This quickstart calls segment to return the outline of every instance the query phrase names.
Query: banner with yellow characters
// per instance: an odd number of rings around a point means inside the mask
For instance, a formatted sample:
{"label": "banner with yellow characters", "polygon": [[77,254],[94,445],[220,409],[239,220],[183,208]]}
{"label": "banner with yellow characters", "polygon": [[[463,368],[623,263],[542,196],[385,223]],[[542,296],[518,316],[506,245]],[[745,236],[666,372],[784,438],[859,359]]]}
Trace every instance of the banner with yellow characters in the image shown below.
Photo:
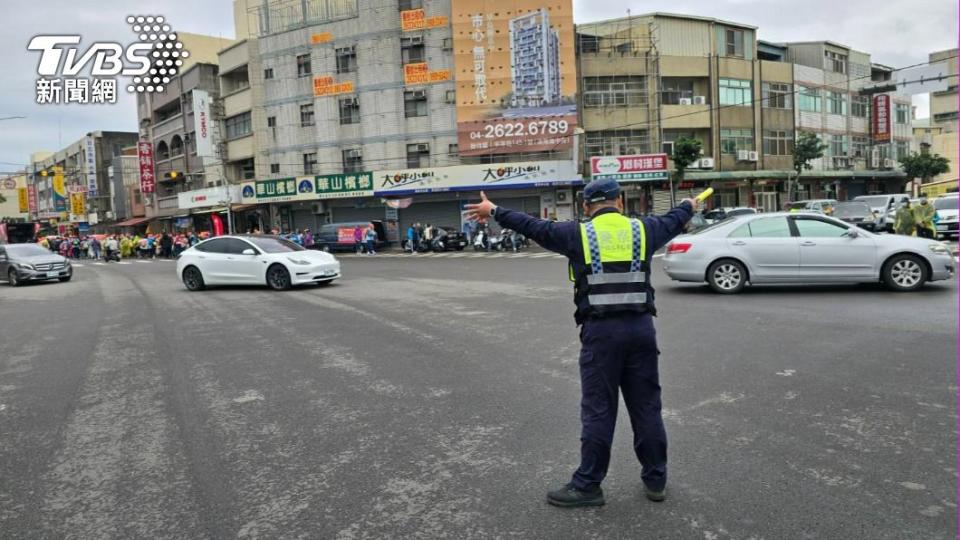
{"label": "banner with yellow characters", "polygon": [[469,156],[568,149],[572,147],[574,130],[577,121],[576,90],[575,38],[571,0],[453,0],[452,7],[458,146],[460,155]]}

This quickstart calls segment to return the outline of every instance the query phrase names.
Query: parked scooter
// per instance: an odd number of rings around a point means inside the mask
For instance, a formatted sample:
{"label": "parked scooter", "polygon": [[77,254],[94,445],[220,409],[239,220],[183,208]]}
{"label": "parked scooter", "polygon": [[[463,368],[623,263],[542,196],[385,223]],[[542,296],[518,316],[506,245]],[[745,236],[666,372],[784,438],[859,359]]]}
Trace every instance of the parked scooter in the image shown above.
{"label": "parked scooter", "polygon": [[120,261],[120,256],[119,251],[115,250],[104,250],[104,262],[109,262],[112,260],[119,263]]}
{"label": "parked scooter", "polygon": [[501,231],[501,234],[496,235],[492,234],[489,238],[488,245],[488,251],[499,251],[504,248],[503,237],[503,231]]}
{"label": "parked scooter", "polygon": [[474,240],[473,245],[475,251],[488,250],[489,248],[489,243],[488,232],[486,228],[482,228],[477,230]]}

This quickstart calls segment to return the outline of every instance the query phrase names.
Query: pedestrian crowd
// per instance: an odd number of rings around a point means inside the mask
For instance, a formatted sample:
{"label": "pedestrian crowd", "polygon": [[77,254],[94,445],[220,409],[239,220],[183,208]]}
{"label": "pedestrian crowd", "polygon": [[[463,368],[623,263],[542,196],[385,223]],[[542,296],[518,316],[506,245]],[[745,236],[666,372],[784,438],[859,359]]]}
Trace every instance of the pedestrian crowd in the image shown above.
{"label": "pedestrian crowd", "polygon": [[209,237],[209,232],[196,233],[191,231],[172,234],[165,233],[145,234],[110,234],[47,236],[40,238],[38,242],[41,246],[65,257],[78,260],[84,259],[97,260],[105,259],[108,252],[114,252],[118,257],[127,258],[135,257],[142,259],[165,258],[174,258],[188,248]]}

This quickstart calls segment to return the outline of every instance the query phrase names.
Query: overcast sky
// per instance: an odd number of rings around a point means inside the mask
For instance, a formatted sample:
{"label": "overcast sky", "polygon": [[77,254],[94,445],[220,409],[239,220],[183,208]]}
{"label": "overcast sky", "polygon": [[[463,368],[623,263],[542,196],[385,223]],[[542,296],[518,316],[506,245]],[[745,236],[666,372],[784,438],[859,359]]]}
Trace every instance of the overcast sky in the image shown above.
{"label": "overcast sky", "polygon": [[[98,40],[127,41],[132,35],[124,20],[128,14],[163,14],[175,30],[233,37],[232,0],[166,0],[162,2],[127,0],[47,0],[40,2],[9,0],[4,3],[5,26],[0,36],[4,82],[0,86],[0,117],[23,115],[28,119],[0,121],[0,172],[12,171],[28,163],[31,151],[55,150],[78,139],[91,130],[137,130],[134,99],[122,89],[116,106],[84,105],[55,106],[35,104],[36,65],[40,54],[25,50],[30,38],[35,34],[80,33],[85,43]],[[760,39],[775,41],[831,40],[871,54],[874,62],[899,67],[926,61],[930,52],[958,46],[957,2],[950,0],[914,0],[908,3],[896,0],[807,0],[803,2],[780,0],[574,0],[576,23],[625,16],[628,7],[636,14],[658,11],[714,17],[758,26]],[[921,117],[927,114],[926,98],[914,98]]]}

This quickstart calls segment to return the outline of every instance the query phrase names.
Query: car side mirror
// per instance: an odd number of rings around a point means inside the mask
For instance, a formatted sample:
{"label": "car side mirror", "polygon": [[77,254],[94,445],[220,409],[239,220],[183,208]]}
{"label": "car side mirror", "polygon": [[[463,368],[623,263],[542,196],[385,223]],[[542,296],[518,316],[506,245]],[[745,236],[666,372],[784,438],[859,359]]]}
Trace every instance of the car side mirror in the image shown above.
{"label": "car side mirror", "polygon": [[860,236],[858,231],[854,229],[848,229],[843,235],[852,239],[856,238]]}
{"label": "car side mirror", "polygon": [[254,256],[256,255],[256,253],[253,249],[249,248],[243,250],[241,254],[243,255]]}

